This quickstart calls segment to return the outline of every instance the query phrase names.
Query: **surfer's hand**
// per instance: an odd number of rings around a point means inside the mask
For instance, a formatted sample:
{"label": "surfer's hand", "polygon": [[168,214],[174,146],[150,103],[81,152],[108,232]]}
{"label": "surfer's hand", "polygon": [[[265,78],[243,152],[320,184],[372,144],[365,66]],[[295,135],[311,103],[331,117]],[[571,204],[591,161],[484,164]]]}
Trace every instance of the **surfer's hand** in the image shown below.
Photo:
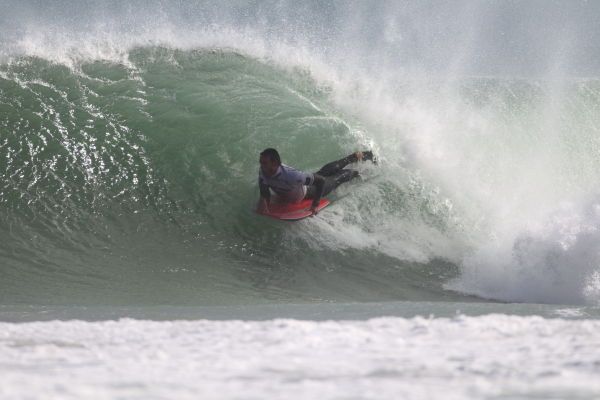
{"label": "surfer's hand", "polygon": [[258,213],[263,214],[269,214],[270,212],[269,208],[267,207],[269,206],[265,206],[263,207],[259,207],[258,212]]}
{"label": "surfer's hand", "polygon": [[318,212],[317,207],[311,207],[310,210],[312,214],[310,215],[313,216],[314,216],[318,214]]}
{"label": "surfer's hand", "polygon": [[259,201],[257,208],[257,212],[261,214],[264,214],[269,213],[269,207],[267,201],[261,198]]}

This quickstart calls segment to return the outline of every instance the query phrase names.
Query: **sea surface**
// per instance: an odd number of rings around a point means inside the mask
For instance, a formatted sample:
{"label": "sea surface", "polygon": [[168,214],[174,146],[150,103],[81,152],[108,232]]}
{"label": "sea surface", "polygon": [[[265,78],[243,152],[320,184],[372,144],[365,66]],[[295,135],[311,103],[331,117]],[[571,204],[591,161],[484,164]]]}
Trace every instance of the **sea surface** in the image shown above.
{"label": "sea surface", "polygon": [[[592,2],[364,1],[301,2],[283,1],[0,1],[0,398],[7,399],[595,399],[600,398],[600,50],[600,5]],[[379,162],[354,164],[362,176],[331,194],[332,205],[315,217],[288,224],[256,215],[258,155],[265,147],[277,147],[285,163],[309,172],[358,150],[373,149]]]}

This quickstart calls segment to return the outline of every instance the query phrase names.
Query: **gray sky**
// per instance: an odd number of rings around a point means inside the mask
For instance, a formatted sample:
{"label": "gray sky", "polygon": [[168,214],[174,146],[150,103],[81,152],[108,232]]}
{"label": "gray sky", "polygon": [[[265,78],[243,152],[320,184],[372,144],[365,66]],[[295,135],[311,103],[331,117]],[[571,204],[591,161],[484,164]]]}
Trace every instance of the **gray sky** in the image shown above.
{"label": "gray sky", "polygon": [[401,67],[416,68],[428,73],[449,73],[460,75],[542,76],[555,74],[570,76],[600,76],[600,1],[565,0],[493,1],[449,1],[429,0],[401,1],[291,1],[246,1],[236,0],[208,2],[175,0],[153,1],[44,1],[0,0],[0,45],[6,48],[36,29],[49,32],[66,31],[73,35],[95,29],[134,35],[141,30],[148,31],[168,24],[178,28],[181,35],[192,35],[201,27],[244,29],[251,28],[266,40],[306,45],[327,60],[336,63],[351,63],[371,69]]}

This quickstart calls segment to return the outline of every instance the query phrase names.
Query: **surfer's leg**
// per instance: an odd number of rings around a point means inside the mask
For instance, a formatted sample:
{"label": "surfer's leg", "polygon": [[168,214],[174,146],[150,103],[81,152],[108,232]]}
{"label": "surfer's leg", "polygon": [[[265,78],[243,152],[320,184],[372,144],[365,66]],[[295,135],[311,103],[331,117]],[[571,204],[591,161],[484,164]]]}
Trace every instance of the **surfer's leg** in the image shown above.
{"label": "surfer's leg", "polygon": [[339,160],[331,162],[323,166],[317,173],[318,174],[324,177],[333,176],[349,164],[352,163],[365,160],[369,160],[373,161],[373,155],[371,151],[366,151],[364,152],[357,152],[349,155]]}
{"label": "surfer's leg", "polygon": [[326,196],[343,183],[347,182],[359,176],[359,172],[355,170],[347,169],[342,169],[336,174],[332,176],[325,178],[325,185],[323,191],[323,196]]}
{"label": "surfer's leg", "polygon": [[347,165],[353,162],[359,161],[357,160],[355,153],[346,157],[336,161],[331,162],[323,166],[316,174],[320,175],[324,177],[328,177],[333,175],[337,173]]}
{"label": "surfer's leg", "polygon": [[[359,172],[354,170],[348,169],[342,169],[336,174],[332,176],[328,176],[324,178],[325,180],[322,196],[326,196],[343,183],[347,182],[359,176]],[[316,189],[313,185],[307,188],[306,199],[314,198],[314,196]]]}

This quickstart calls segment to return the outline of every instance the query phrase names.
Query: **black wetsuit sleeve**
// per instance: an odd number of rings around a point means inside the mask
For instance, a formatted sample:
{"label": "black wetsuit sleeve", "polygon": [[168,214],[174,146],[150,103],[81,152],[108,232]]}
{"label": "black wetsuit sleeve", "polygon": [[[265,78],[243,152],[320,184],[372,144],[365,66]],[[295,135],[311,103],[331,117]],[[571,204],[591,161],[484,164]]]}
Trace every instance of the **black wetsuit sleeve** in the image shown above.
{"label": "black wetsuit sleeve", "polygon": [[314,174],[314,179],[313,184],[316,188],[315,193],[313,198],[312,207],[315,208],[318,206],[324,190],[325,180],[323,177],[317,174]]}
{"label": "black wetsuit sleeve", "polygon": [[268,203],[270,200],[270,194],[271,196],[270,190],[268,185],[264,184],[262,180],[260,178],[259,181],[259,185],[260,195],[261,197],[266,199]]}

